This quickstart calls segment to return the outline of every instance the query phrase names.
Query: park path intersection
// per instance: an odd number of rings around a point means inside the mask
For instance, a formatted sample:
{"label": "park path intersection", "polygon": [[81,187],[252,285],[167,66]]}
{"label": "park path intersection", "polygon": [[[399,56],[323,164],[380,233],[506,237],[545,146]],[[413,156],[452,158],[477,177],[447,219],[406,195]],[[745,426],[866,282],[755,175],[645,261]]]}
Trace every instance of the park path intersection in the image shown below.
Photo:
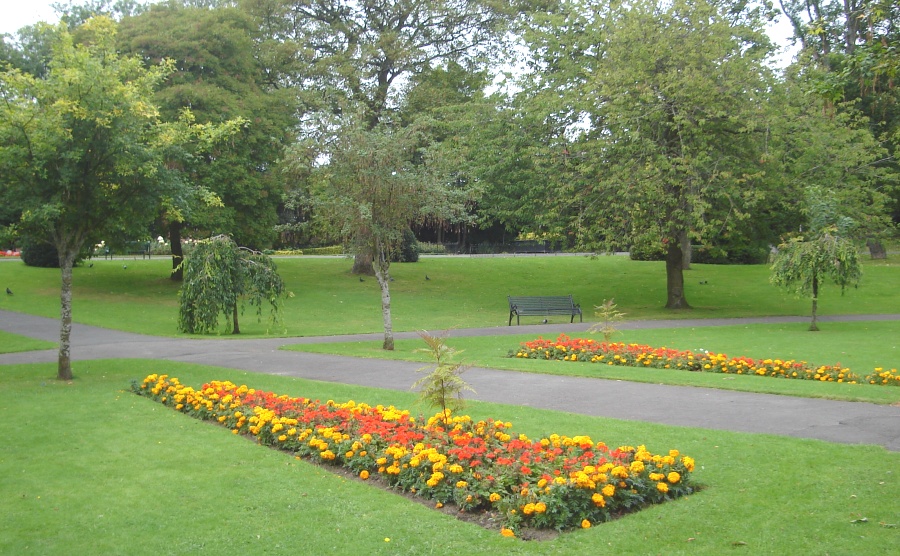
{"label": "park path intersection", "polygon": [[[689,427],[787,436],[850,444],[876,444],[892,451],[900,451],[900,407],[858,402],[848,402],[711,389],[473,368],[466,372],[466,381],[477,391],[469,399],[589,415]],[[147,336],[74,323],[72,334],[72,361],[115,358],[140,358],[199,363],[254,372],[406,391],[415,380],[420,363],[355,358],[279,350],[283,345],[332,341],[356,341],[381,339],[381,333],[324,337],[249,339],[188,339]],[[0,310],[0,330],[38,339],[58,342],[59,320]],[[450,337],[520,334],[524,331],[549,337],[560,333],[575,334],[586,331],[588,324],[577,323],[453,330]],[[770,318],[657,321],[629,321],[619,328],[655,328],[712,326],[803,321],[800,317],[774,317]],[[0,354],[0,365],[57,361],[57,349],[27,352]],[[860,315],[823,318],[819,320],[899,320],[900,315]],[[416,333],[397,333],[394,338],[416,338]]]}

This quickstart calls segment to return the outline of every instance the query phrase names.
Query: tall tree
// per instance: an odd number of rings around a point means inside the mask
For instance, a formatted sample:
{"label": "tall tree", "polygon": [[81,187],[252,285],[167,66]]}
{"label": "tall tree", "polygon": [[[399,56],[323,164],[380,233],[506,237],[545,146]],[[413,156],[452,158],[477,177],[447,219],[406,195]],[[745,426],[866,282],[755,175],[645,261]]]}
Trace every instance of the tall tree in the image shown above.
{"label": "tall tree", "polygon": [[171,70],[169,63],[146,69],[138,58],[118,56],[115,46],[115,24],[107,18],[94,18],[79,28],[79,43],[61,23],[45,77],[39,78],[11,69],[0,74],[0,170],[5,178],[1,184],[5,198],[15,198],[22,208],[21,218],[14,226],[34,237],[50,237],[58,252],[61,272],[61,322],[58,370],[59,379],[71,379],[70,338],[72,319],[72,269],[75,258],[85,243],[124,229],[137,230],[153,216],[146,208],[155,206],[164,153],[176,143],[188,141],[194,131],[188,123],[167,124],[161,120],[152,100],[154,90]]}
{"label": "tall tree", "polygon": [[684,286],[682,245],[686,240],[704,241],[711,233],[736,226],[759,197],[753,186],[761,171],[756,165],[765,127],[764,101],[772,80],[765,63],[771,49],[762,27],[766,14],[748,5],[743,10],[718,2],[677,0],[667,3],[643,0],[629,3],[567,2],[564,12],[541,17],[525,35],[535,65],[525,92],[532,97],[528,105],[557,123],[558,134],[547,147],[545,160],[555,165],[556,189],[550,200],[582,246],[606,248],[650,242],[666,246],[667,308],[689,308]]}
{"label": "tall tree", "polygon": [[[181,194],[167,197],[161,210],[162,221],[167,225],[173,252],[173,279],[180,280],[180,239],[183,227],[207,233],[228,233],[240,244],[261,248],[271,245],[284,185],[274,168],[296,125],[296,94],[288,89],[277,89],[267,84],[267,72],[259,58],[256,25],[250,17],[235,8],[207,9],[160,4],[139,16],[123,19],[119,43],[123,51],[140,55],[150,65],[165,59],[174,59],[175,68],[157,92],[156,100],[164,117],[174,117],[187,107],[200,123],[220,123],[238,116],[248,122],[230,141],[203,155],[187,153],[170,163],[182,173],[188,187],[181,189]],[[214,205],[202,201],[205,197],[196,192],[211,192],[222,202]]]}
{"label": "tall tree", "polygon": [[[900,143],[900,89],[897,85],[897,77],[900,73],[900,5],[894,0],[780,0],[780,8],[792,25],[795,39],[802,47],[799,63],[802,70],[801,77],[810,84],[810,92],[820,97],[840,112],[861,112],[868,117],[868,125],[876,139],[888,149],[888,155],[878,164],[896,171],[898,167],[897,154]],[[890,183],[882,183],[881,188],[892,193],[893,220],[900,223],[900,190],[890,191]],[[868,242],[873,256],[886,256],[882,244],[883,236],[871,236]]]}
{"label": "tall tree", "polygon": [[[515,9],[511,4],[484,0],[241,0],[241,6],[259,19],[263,32],[279,40],[283,48],[270,50],[274,57],[295,59],[296,74],[284,79],[286,83],[318,93],[316,97],[305,97],[315,108],[304,125],[307,136],[321,142],[327,140],[342,123],[341,114],[362,114],[367,128],[373,129],[384,119],[386,112],[397,110],[400,105],[404,81],[417,74],[448,61],[457,61],[465,66],[486,63],[485,56],[497,43]],[[355,260],[354,273],[373,273],[372,254],[361,250]],[[356,243],[363,245],[368,244],[368,238],[359,238]]]}

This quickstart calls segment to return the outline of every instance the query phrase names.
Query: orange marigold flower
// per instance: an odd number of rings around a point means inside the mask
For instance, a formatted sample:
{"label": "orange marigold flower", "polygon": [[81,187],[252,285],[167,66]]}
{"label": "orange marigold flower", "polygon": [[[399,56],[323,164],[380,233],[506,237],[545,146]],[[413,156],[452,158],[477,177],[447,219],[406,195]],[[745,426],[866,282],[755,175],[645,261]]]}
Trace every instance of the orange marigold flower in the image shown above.
{"label": "orange marigold flower", "polygon": [[581,526],[583,529],[587,529],[591,527],[591,523],[589,520],[585,519],[581,522]]}
{"label": "orange marigold flower", "polygon": [[513,530],[508,528],[502,528],[500,532],[501,535],[505,537],[515,537],[515,534]]}

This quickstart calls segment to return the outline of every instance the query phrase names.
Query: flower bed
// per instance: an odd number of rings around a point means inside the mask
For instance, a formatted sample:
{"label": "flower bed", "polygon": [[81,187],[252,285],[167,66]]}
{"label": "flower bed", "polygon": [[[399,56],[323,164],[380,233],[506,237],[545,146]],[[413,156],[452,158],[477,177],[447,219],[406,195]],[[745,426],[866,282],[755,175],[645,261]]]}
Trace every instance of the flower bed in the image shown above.
{"label": "flower bed", "polygon": [[896,369],[886,370],[877,367],[874,372],[862,378],[839,364],[828,366],[815,366],[803,361],[772,359],[755,360],[747,357],[731,357],[706,351],[692,352],[634,344],[598,342],[592,339],[570,338],[563,334],[555,340],[539,339],[523,343],[518,350],[510,352],[510,357],[538,359],[587,362],[634,367],[644,367],[733,374],[741,374],[856,384],[862,382],[875,385],[891,385],[900,386],[900,376]]}
{"label": "flower bed", "polygon": [[199,390],[180,384],[177,378],[154,374],[131,386],[134,392],[201,419],[216,421],[235,433],[252,436],[261,444],[285,450],[316,462],[345,467],[365,480],[378,473],[390,486],[435,502],[437,508],[452,502],[463,512],[496,512],[501,523],[501,534],[512,537],[523,527],[562,529],[585,528],[652,504],[689,494],[696,489],[691,478],[695,461],[673,449],[664,455],[650,453],[644,446],[611,448],[586,436],[567,437],[554,434],[536,441],[512,431],[510,423],[492,420],[474,422],[469,416],[437,414],[421,424],[404,409],[354,403],[322,402],[259,391],[227,382],[210,382]]}

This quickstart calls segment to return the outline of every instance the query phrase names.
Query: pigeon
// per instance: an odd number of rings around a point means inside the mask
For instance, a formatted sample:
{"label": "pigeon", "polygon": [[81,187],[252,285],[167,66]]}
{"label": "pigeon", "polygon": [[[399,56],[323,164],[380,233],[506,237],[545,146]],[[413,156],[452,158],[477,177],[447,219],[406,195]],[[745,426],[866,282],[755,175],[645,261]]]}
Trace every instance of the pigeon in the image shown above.
{"label": "pigeon", "polygon": [[13,293],[10,288],[7,287],[6,290],[7,295],[13,295]]}
{"label": "pigeon", "polygon": [[94,263],[90,263],[89,266],[89,268],[92,268],[94,265]]}
{"label": "pigeon", "polygon": [[429,276],[426,273],[425,278],[425,280],[431,280]]}
{"label": "pigeon", "polygon": [[699,284],[702,285],[707,285],[708,283],[708,281],[707,281],[703,280],[705,281],[700,281]]}
{"label": "pigeon", "polygon": [[364,279],[361,277],[359,277],[359,281],[362,282],[364,282]]}
{"label": "pigeon", "polygon": [[127,269],[127,265],[124,265],[123,263],[123,269]]}

